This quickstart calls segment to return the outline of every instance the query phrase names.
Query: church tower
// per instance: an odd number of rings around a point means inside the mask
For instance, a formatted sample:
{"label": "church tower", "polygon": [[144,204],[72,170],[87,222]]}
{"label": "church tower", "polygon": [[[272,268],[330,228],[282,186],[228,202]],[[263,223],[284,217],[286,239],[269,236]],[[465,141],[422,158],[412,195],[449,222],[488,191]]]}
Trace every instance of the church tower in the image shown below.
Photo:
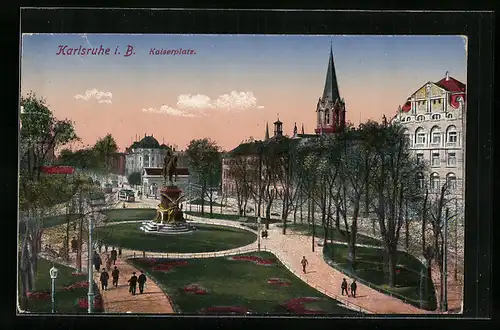
{"label": "church tower", "polygon": [[344,100],[340,97],[333,57],[333,50],[331,45],[330,54],[323,95],[318,101],[316,110],[317,114],[317,126],[315,129],[315,134],[328,134],[341,132],[345,127],[345,105]]}
{"label": "church tower", "polygon": [[266,128],[264,141],[270,140],[269,139],[269,126],[267,122],[266,123]]}

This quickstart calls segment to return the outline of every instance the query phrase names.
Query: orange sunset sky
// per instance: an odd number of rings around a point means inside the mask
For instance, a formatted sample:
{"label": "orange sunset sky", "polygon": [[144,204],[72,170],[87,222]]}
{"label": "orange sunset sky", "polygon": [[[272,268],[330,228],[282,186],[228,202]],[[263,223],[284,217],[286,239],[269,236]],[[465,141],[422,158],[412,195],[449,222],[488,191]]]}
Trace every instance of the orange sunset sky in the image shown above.
{"label": "orange sunset sky", "polygon": [[[113,135],[122,151],[138,136],[153,135],[160,141],[184,149],[191,139],[208,137],[215,141],[225,150],[229,150],[252,135],[256,140],[264,137],[266,121],[272,134],[272,123],[278,118],[284,122],[284,133],[291,135],[295,121],[298,127],[303,123],[306,133],[312,133],[315,126],[315,109],[318,98],[322,95],[330,50],[332,46],[341,97],[345,98],[347,120],[355,124],[370,119],[381,120],[382,115],[392,116],[408,96],[428,81],[439,81],[448,70],[452,76],[466,84],[466,40],[459,36],[303,36],[157,35],[55,35],[33,34],[22,37],[21,94],[25,95],[31,90],[46,99],[49,106],[58,118],[68,118],[74,121],[77,133],[85,144],[94,144],[97,139],[109,133]],[[109,55],[69,54],[68,48],[109,48]],[[182,50],[177,54],[155,54],[155,50]],[[132,46],[130,56],[125,56],[128,45]]]}

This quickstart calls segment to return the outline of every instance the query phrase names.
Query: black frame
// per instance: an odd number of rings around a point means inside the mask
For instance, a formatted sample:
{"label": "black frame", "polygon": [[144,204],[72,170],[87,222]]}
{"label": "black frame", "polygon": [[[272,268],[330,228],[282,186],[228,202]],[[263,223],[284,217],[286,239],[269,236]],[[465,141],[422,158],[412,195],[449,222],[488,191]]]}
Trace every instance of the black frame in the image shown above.
{"label": "black frame", "polygon": [[[419,34],[464,35],[468,37],[467,94],[467,113],[472,115],[467,116],[466,167],[466,206],[464,315],[453,318],[490,318],[492,314],[491,276],[492,266],[492,230],[493,197],[492,184],[493,180],[492,151],[493,115],[493,12],[434,12],[308,11],[203,10],[199,9],[181,10],[117,9],[103,10],[87,8],[45,9],[27,8],[20,11],[21,24],[20,33],[145,33],[268,34]],[[295,327],[304,321],[312,322],[311,318],[281,320]],[[206,320],[190,318],[196,325],[206,327]],[[365,319],[370,327],[388,323]],[[242,319],[233,318],[231,327],[241,326]],[[409,317],[399,315],[391,316],[391,320]],[[80,322],[81,318],[71,320],[73,326]],[[120,320],[131,321],[127,316],[119,316]],[[184,317],[176,316],[165,322],[177,320]],[[9,125],[15,126],[18,115]],[[143,318],[141,325],[152,320]],[[36,318],[35,323],[48,320]],[[214,318],[215,322],[219,324],[221,319]],[[14,134],[7,138],[12,142]],[[423,322],[415,322],[421,328]],[[255,319],[254,325],[262,321]],[[438,317],[446,319],[446,314]]]}

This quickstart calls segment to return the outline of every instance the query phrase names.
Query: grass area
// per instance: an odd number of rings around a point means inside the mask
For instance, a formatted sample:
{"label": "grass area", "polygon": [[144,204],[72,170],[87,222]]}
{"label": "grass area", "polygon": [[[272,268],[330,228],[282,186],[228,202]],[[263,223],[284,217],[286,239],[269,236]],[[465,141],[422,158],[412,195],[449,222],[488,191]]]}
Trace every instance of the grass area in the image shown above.
{"label": "grass area", "polygon": [[[236,214],[228,214],[214,213],[210,214],[209,212],[205,212],[202,216],[201,212],[193,211],[184,211],[185,214],[200,217],[211,219],[217,219],[244,222],[239,219],[245,218],[247,223],[256,223],[256,217],[254,216],[245,216],[243,217]],[[282,222],[281,220],[277,219],[270,219],[269,222],[270,224],[274,223],[278,223]],[[263,224],[265,220],[263,218],[262,222]]]}
{"label": "grass area", "polygon": [[190,233],[175,235],[170,235],[146,233],[139,229],[141,223],[126,223],[104,227],[99,227],[95,229],[95,235],[97,239],[101,238],[103,242],[116,246],[143,251],[181,253],[192,253],[211,252],[231,249],[241,247],[252,243],[257,239],[256,234],[245,230],[228,227],[196,224],[197,230]]}
{"label": "grass area", "polygon": [[[257,256],[264,259],[271,259],[274,263],[264,266],[245,260],[230,260],[231,257],[224,257],[200,259],[186,259],[186,265],[176,267],[167,272],[155,271],[150,263],[143,259],[136,259],[131,262],[136,266],[143,269],[155,279],[171,298],[176,308],[183,313],[198,313],[201,309],[216,306],[239,306],[248,308],[254,313],[284,314],[288,311],[280,305],[293,298],[308,297],[319,297],[323,300],[306,304],[307,308],[315,307],[320,309],[326,313],[333,314],[360,315],[350,310],[339,306],[338,302],[320,293],[299,279],[285,268],[273,254],[265,252],[256,252],[247,255]],[[190,293],[183,291],[186,285],[198,284],[208,292],[202,295]],[[287,280],[290,286],[283,286],[269,284],[268,279],[276,277]],[[170,261],[167,259],[156,259],[156,264]]]}
{"label": "grass area", "polygon": [[156,209],[152,208],[127,208],[125,209],[114,209],[106,210],[102,212],[107,218],[107,222],[131,221],[144,220],[149,220],[154,219],[157,213]]}
{"label": "grass area", "polygon": [[[87,280],[87,275],[83,275],[73,276],[74,269],[60,264],[54,264],[58,270],[58,276],[56,280],[55,311],[59,314],[87,314],[87,309],[76,306],[75,301],[80,298],[87,298],[88,287],[76,288],[70,291],[65,289],[65,287],[78,282]],[[38,262],[38,267],[36,277],[37,292],[43,292],[45,291],[50,293],[51,289],[51,280],[49,275],[49,271],[53,263],[41,257]],[[44,299],[28,299],[28,310],[33,313],[51,313],[51,299],[50,294]],[[99,292],[97,285],[95,285],[94,293],[98,294]],[[103,309],[93,309],[97,313],[102,313]]]}
{"label": "grass area", "polygon": [[[195,205],[201,205],[202,199],[200,198],[198,198],[191,201],[190,204]],[[226,206],[226,205],[215,202],[212,202],[212,206],[221,207],[222,205],[222,207]],[[205,199],[204,204],[205,206],[209,206],[210,204],[210,202],[206,200]]]}
{"label": "grass area", "polygon": [[[51,216],[40,219],[40,224],[42,228],[49,228],[57,226],[63,224],[67,222],[67,216],[65,215],[57,215],[55,216]],[[69,215],[70,219],[70,223],[78,219],[80,215],[72,214],[74,215]],[[24,232],[25,229],[23,221],[20,221],[19,226],[19,233]]]}
{"label": "grass area", "polygon": [[[414,257],[403,251],[398,251],[397,262],[396,287],[390,288],[388,284],[388,274],[386,267],[385,254],[383,250],[363,247],[356,248],[356,270],[353,270],[351,263],[348,260],[348,246],[339,244],[327,244],[324,249],[324,256],[326,260],[330,260],[334,262],[334,267],[338,269],[347,275],[356,277],[363,281],[370,283],[372,287],[386,290],[401,296],[400,299],[405,300],[416,307],[420,307],[420,294],[421,270],[425,270],[425,266],[418,260]],[[427,293],[424,297],[424,308],[430,310],[435,310],[437,305],[432,279],[427,278],[423,281],[427,286]]]}
{"label": "grass area", "polygon": [[[378,246],[383,246],[383,243],[379,240],[358,233],[356,243],[358,244]],[[312,235],[312,226],[309,224],[287,224],[287,228],[302,233],[306,235]],[[335,228],[329,228],[328,239],[333,236],[333,240],[337,241],[348,242],[344,230],[339,231]],[[324,238],[325,229],[321,226],[316,225],[314,230],[315,234],[315,237]]]}

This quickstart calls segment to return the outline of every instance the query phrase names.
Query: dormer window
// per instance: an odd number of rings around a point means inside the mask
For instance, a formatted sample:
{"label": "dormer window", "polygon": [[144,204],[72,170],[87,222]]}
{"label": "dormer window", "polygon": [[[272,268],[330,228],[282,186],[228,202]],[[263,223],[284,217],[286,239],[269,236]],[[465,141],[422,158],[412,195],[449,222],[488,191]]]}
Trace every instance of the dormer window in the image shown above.
{"label": "dormer window", "polygon": [[422,121],[426,118],[422,115],[418,115],[420,116],[417,116],[416,120],[418,121]]}
{"label": "dormer window", "polygon": [[406,117],[406,121],[408,122],[411,121],[411,117]]}
{"label": "dormer window", "polygon": [[452,119],[453,117],[454,116],[450,113],[446,114],[446,116],[447,119]]}
{"label": "dormer window", "polygon": [[440,114],[433,114],[431,118],[434,120],[439,120],[441,118]]}

